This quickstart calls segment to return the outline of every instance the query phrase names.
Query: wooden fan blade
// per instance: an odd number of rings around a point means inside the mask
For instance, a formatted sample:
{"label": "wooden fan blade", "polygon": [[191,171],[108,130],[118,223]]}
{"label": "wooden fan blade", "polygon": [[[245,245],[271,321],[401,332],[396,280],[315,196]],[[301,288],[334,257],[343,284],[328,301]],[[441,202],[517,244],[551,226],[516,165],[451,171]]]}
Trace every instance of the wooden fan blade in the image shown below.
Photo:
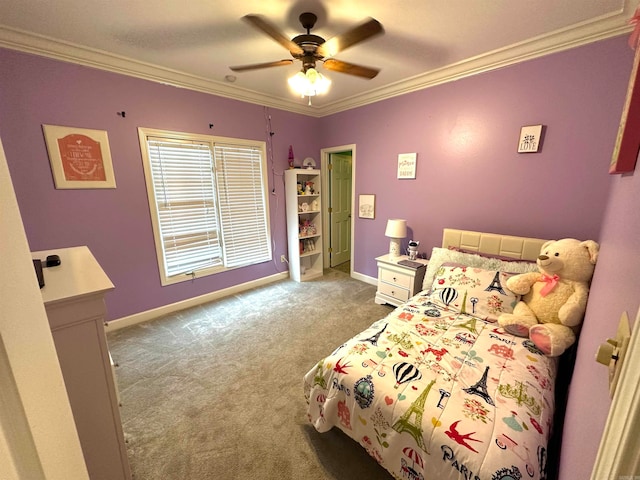
{"label": "wooden fan blade", "polygon": [[325,68],[329,70],[371,79],[375,77],[379,73],[380,69],[371,68],[353,64],[334,59],[326,59],[323,64]]}
{"label": "wooden fan blade", "polygon": [[318,47],[318,53],[324,57],[331,57],[351,46],[384,32],[383,26],[376,20],[372,18],[367,21],[342,34],[328,40]]}
{"label": "wooden fan blade", "polygon": [[303,49],[284,35],[279,29],[259,15],[250,15],[252,14],[241,17],[251,25],[265,33],[288,50],[293,54],[303,54]]}
{"label": "wooden fan blade", "polygon": [[233,71],[238,72],[259,69],[273,67],[291,65],[294,61],[291,59],[284,59],[278,61],[263,63],[238,66],[228,67]]}

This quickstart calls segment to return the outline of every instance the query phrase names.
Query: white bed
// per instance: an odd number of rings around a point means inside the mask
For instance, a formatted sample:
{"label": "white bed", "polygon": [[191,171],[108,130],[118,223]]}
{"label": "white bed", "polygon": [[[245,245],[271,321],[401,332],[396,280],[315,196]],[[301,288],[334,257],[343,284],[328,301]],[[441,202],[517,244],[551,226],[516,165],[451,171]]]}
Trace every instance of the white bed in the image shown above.
{"label": "white bed", "polygon": [[[364,447],[396,479],[427,480],[455,479],[476,480],[547,479],[548,442],[553,429],[555,404],[554,389],[558,359],[546,357],[527,339],[507,334],[495,322],[497,315],[512,308],[519,297],[503,287],[510,274],[536,270],[535,261],[545,240],[450,229],[444,229],[442,248],[433,248],[423,286],[424,290],[362,332],[341,345],[311,368],[304,379],[304,393],[309,405],[308,419],[320,433],[337,427]],[[479,254],[497,255],[502,258],[488,258]]]}

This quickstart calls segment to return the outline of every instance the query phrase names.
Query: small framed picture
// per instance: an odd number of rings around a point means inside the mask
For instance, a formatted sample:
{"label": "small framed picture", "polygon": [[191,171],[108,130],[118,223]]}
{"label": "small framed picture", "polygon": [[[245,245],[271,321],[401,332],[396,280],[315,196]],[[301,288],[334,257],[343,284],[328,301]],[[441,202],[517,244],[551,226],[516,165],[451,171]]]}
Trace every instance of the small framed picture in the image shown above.
{"label": "small framed picture", "polygon": [[42,125],[56,189],[79,189],[116,188],[115,179],[108,139],[106,131],[51,125]]}
{"label": "small framed picture", "polygon": [[542,130],[543,126],[541,125],[535,125],[531,126],[523,126],[521,129],[520,137],[518,145],[518,153],[535,153],[539,151],[541,143]]}
{"label": "small framed picture", "polygon": [[636,48],[633,67],[629,81],[626,96],[613,153],[610,164],[609,171],[610,174],[619,174],[631,172],[635,171],[640,141],[640,67],[640,49]]}
{"label": "small framed picture", "polygon": [[406,153],[404,154],[398,154],[398,162],[397,179],[416,179],[416,173],[417,153]]}
{"label": "small framed picture", "polygon": [[374,219],[375,217],[375,195],[371,194],[360,194],[359,197],[359,205],[358,210],[359,218]]}

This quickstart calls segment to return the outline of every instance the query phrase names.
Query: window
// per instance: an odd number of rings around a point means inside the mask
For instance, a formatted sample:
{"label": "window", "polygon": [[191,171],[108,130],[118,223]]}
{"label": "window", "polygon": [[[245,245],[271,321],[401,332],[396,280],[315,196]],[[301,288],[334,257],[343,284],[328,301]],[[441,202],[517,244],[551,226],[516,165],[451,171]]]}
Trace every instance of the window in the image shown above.
{"label": "window", "polygon": [[268,208],[265,151],[264,142],[195,135],[139,128],[139,134],[162,285],[166,285],[234,268],[272,260]]}

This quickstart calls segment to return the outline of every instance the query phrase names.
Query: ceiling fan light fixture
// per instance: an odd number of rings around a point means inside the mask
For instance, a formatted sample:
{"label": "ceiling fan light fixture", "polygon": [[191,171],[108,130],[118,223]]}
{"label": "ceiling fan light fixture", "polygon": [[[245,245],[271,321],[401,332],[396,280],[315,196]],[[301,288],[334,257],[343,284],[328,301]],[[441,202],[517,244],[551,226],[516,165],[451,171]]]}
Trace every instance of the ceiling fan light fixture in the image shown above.
{"label": "ceiling fan light fixture", "polygon": [[[337,53],[384,32],[382,25],[376,20],[371,18],[339,35],[327,40],[310,32],[315,26],[317,16],[310,12],[303,12],[299,17],[300,22],[307,33],[298,35],[291,39],[277,27],[259,15],[246,15],[242,18],[251,25],[287,49],[294,59],[302,62],[302,70],[288,80],[291,89],[303,98],[307,95],[310,106],[312,97],[318,95],[326,93],[330,87],[331,81],[315,70],[316,62],[322,62],[326,70],[335,71],[367,79],[372,79],[379,73],[379,69],[372,68],[338,60],[332,57]],[[239,72],[288,65],[292,64],[295,60],[285,59],[278,61],[230,67],[232,71]]]}
{"label": "ceiling fan light fixture", "polygon": [[293,91],[303,97],[311,97],[317,95],[327,93],[332,81],[320,73],[314,68],[308,68],[305,72],[301,71],[288,79],[288,82]]}

